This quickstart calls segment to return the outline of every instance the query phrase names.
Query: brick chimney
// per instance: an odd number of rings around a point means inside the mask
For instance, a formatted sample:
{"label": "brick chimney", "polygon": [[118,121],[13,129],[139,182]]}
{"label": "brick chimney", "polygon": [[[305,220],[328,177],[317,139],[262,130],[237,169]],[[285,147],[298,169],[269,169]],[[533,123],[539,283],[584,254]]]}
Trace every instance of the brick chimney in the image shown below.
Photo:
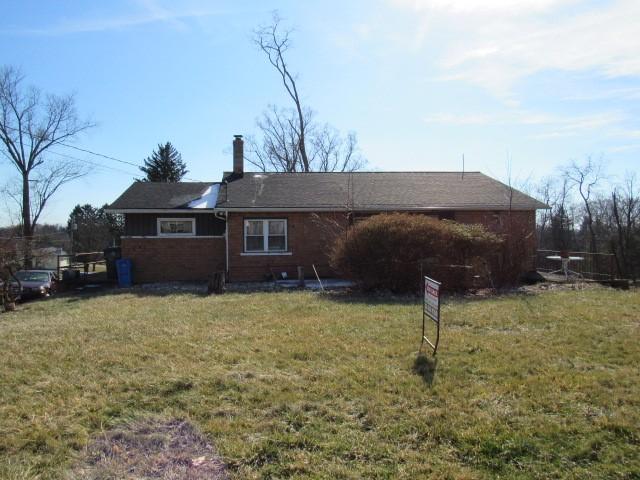
{"label": "brick chimney", "polygon": [[244,162],[243,143],[242,135],[234,135],[233,148],[233,175],[235,176],[242,177],[244,172]]}

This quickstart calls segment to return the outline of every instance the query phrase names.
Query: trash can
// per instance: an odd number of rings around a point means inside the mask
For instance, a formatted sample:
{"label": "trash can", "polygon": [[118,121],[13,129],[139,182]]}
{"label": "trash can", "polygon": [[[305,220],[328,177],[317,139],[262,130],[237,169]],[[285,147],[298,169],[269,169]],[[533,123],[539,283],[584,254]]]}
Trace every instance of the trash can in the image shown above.
{"label": "trash can", "polygon": [[106,267],[108,280],[117,280],[116,261],[121,258],[121,247],[109,247],[104,250],[104,256]]}
{"label": "trash can", "polygon": [[132,264],[131,259],[127,258],[124,258],[116,260],[116,265],[118,280],[118,286],[126,288],[132,286]]}
{"label": "trash can", "polygon": [[80,271],[76,269],[66,269],[62,271],[62,281],[65,283],[73,283],[79,281],[80,277]]}

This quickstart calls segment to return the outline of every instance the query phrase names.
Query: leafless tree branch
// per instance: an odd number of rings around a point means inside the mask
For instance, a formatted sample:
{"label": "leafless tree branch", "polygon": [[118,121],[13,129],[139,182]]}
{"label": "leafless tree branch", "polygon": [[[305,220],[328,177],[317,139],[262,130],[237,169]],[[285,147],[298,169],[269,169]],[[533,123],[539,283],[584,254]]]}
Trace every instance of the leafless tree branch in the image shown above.
{"label": "leafless tree branch", "polygon": [[257,121],[257,125],[262,135],[262,140],[249,137],[246,160],[263,171],[270,170],[285,172],[336,171],[351,171],[361,168],[365,162],[357,148],[356,134],[350,133],[343,139],[336,130],[326,125],[322,126],[316,123],[313,111],[303,105],[297,83],[297,76],[291,72],[286,57],[291,44],[291,31],[281,28],[282,19],[274,12],[270,23],[254,31],[254,42],[266,56],[270,64],[275,68],[288,95],[293,103],[293,108],[287,109],[270,106]]}
{"label": "leafless tree branch", "polygon": [[[16,168],[21,178],[19,189],[12,189],[14,199],[21,197],[20,202],[23,236],[26,240],[31,237],[42,212],[50,197],[64,184],[78,177],[84,170],[73,167],[69,164],[53,164],[45,154],[50,147],[73,140],[81,133],[94,126],[92,122],[79,120],[73,95],[62,96],[44,95],[36,88],[23,86],[24,77],[19,70],[9,66],[0,68],[0,143],[2,155]],[[30,263],[30,249],[26,246],[25,263]],[[20,196],[14,195],[19,190]]]}

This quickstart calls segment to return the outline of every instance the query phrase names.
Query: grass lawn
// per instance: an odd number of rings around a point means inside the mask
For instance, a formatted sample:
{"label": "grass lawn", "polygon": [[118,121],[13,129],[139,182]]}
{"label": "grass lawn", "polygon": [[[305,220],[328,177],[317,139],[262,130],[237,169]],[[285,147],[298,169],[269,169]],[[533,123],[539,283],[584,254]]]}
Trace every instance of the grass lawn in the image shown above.
{"label": "grass lawn", "polygon": [[61,478],[80,457],[87,442],[101,432],[150,415],[189,420],[214,444],[233,478],[640,478],[640,291],[592,290],[541,293],[535,296],[511,296],[479,301],[449,300],[443,308],[444,328],[437,363],[417,359],[421,320],[419,302],[333,298],[304,292],[240,294],[206,297],[183,293],[161,296],[146,292],[60,298],[26,304],[16,314],[0,314],[0,479]]}

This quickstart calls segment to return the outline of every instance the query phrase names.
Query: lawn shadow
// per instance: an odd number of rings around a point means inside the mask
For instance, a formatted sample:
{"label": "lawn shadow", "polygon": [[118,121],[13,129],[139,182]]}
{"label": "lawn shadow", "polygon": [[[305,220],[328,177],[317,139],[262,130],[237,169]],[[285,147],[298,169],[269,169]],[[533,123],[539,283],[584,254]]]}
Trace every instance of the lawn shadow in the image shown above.
{"label": "lawn shadow", "polygon": [[[417,294],[396,294],[389,292],[365,292],[360,290],[350,289],[339,291],[329,291],[323,293],[323,297],[331,301],[348,304],[389,305],[419,305],[423,303],[423,299],[421,295]],[[533,296],[532,293],[523,291],[517,288],[507,288],[498,290],[487,289],[476,292],[472,292],[446,291],[442,293],[442,302],[461,305],[479,302],[492,301],[517,297]]]}
{"label": "lawn shadow", "polygon": [[435,378],[437,363],[438,362],[437,357],[432,357],[428,356],[421,352],[420,352],[416,358],[412,369],[415,374],[419,375],[428,386],[432,386]]}
{"label": "lawn shadow", "polygon": [[350,304],[359,305],[357,304],[376,305],[420,305],[422,302],[422,298],[416,295],[397,295],[390,293],[369,293],[353,290],[345,290],[343,291],[329,291],[322,294],[323,298],[336,303]]}
{"label": "lawn shadow", "polygon": [[133,295],[140,298],[153,297],[165,297],[171,295],[178,295],[191,297],[195,298],[207,296],[206,285],[187,284],[174,287],[169,286],[163,288],[159,288],[143,286],[136,286],[129,288],[120,288],[114,285],[105,284],[103,285],[89,285],[78,288],[72,288],[66,291],[58,293],[56,296],[64,300],[69,303],[73,303],[100,297],[117,297],[121,295]]}

